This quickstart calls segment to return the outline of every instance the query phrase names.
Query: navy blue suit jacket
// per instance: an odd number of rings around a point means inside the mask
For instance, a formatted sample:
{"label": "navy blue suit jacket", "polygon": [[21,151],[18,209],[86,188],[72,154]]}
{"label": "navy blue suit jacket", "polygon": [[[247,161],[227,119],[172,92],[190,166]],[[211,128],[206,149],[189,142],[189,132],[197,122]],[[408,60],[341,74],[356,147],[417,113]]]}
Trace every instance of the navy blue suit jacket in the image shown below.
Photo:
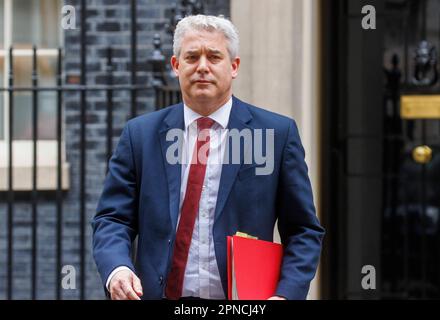
{"label": "navy blue suit jacket", "polygon": [[[93,254],[100,274],[104,283],[115,268],[122,265],[128,266],[140,277],[143,289],[143,299],[161,299],[170,267],[179,209],[181,178],[181,164],[168,164],[165,157],[167,149],[173,142],[166,140],[166,133],[173,128],[184,129],[183,103],[129,120],[123,131],[116,149],[109,163],[109,169],[92,225],[93,229]],[[227,297],[227,278],[226,237],[240,231],[268,241],[273,241],[274,226],[277,219],[279,232],[284,249],[281,275],[276,293],[289,299],[305,299],[317,268],[324,231],[317,219],[303,149],[296,124],[292,119],[252,106],[234,97],[228,125],[228,129],[274,129],[274,169],[271,175],[255,175],[255,163],[223,164],[214,219],[213,236],[216,257],[224,291]],[[138,235],[136,263],[132,261],[132,243]]]}

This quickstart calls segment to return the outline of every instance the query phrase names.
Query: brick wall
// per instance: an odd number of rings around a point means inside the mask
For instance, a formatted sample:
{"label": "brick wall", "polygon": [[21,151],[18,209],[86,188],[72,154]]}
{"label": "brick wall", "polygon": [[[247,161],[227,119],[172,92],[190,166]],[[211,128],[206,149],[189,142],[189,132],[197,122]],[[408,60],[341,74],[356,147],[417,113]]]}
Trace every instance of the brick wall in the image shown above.
{"label": "brick wall", "polygon": [[[130,84],[130,32],[131,28],[129,0],[87,0],[87,85],[106,84],[106,48],[111,45],[114,50],[114,84]],[[87,92],[86,200],[86,299],[103,299],[104,294],[96,267],[91,254],[91,232],[90,221],[95,213],[96,206],[102,187],[106,166],[106,92]],[[62,295],[63,299],[79,299],[80,246],[79,221],[80,214],[79,189],[80,151],[79,147],[80,131],[80,98],[78,93],[64,93],[65,133],[67,160],[71,164],[70,177],[70,188],[65,194],[63,200],[63,265],[73,265],[76,270],[77,290],[63,290]],[[148,86],[151,80],[151,68],[147,62],[153,48],[152,43],[153,35],[158,32],[162,36],[164,52],[170,56],[172,38],[164,30],[174,0],[138,0],[137,14],[138,18],[138,44],[137,55],[138,65],[137,82]],[[39,196],[38,205],[38,276],[37,299],[55,299],[56,205],[54,194],[47,193]],[[31,271],[31,207],[29,195],[24,194],[16,198],[14,205],[14,299],[30,299]],[[77,29],[64,31],[64,47],[65,51],[64,68],[66,77],[80,76],[80,0],[65,0],[66,4],[75,6],[77,15]],[[120,133],[130,113],[130,92],[119,91],[114,93],[114,144],[116,144]],[[7,234],[6,223],[0,223],[0,299],[6,299],[6,270]],[[154,111],[154,99],[152,88],[139,92],[137,100],[138,114]],[[229,0],[208,0],[205,13],[229,15]],[[7,222],[6,198],[4,194],[0,196],[0,221]]]}

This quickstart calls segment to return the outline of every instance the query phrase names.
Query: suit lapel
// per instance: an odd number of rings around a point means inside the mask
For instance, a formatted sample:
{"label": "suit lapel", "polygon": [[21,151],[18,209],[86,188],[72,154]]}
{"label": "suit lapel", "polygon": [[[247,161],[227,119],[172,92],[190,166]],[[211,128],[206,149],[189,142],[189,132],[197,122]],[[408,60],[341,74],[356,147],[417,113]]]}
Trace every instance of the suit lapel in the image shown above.
{"label": "suit lapel", "polygon": [[[175,140],[171,141],[167,141],[166,136],[170,129],[181,129],[183,133],[184,127],[183,104],[181,103],[171,109],[165,118],[162,126],[159,130],[159,135],[165,171],[168,184],[169,200],[169,209],[173,230],[177,229],[176,228],[179,209],[180,198],[181,178],[181,161],[175,164],[170,164],[167,160],[166,155],[169,147],[176,142]],[[184,142],[181,138],[180,143]]]}
{"label": "suit lapel", "polygon": [[[223,164],[216,205],[214,222],[218,219],[222,212],[229,194],[242,164],[243,164],[244,152],[242,145],[240,148],[240,164],[235,164],[231,161],[227,164]],[[233,96],[233,103],[227,128],[230,130],[235,129],[239,131],[250,127],[246,124],[253,118],[245,104]],[[230,142],[229,147],[229,155],[232,155],[232,145]]]}

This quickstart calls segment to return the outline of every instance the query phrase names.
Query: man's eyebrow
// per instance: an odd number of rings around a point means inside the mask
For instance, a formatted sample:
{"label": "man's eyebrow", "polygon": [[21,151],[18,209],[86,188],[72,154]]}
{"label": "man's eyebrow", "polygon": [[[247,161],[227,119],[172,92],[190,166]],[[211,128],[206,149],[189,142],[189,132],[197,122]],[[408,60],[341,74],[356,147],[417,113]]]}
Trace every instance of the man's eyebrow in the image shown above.
{"label": "man's eyebrow", "polygon": [[224,54],[219,50],[215,49],[208,49],[209,53],[213,54],[217,54],[222,55]]}
{"label": "man's eyebrow", "polygon": [[190,49],[186,51],[185,50],[184,54],[192,54],[197,53],[200,51],[197,49]]}
{"label": "man's eyebrow", "polygon": [[[200,50],[198,49],[188,49],[188,50],[183,53],[186,54],[196,54],[200,52]],[[208,51],[210,54],[214,54],[223,55],[223,54],[220,50],[214,49],[208,49]]]}

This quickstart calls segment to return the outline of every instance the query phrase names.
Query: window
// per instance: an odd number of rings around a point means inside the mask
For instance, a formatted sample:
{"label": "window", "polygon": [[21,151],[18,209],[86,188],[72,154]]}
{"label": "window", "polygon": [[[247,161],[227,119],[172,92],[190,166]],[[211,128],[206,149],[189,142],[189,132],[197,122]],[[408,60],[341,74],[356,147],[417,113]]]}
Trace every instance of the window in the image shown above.
{"label": "window", "polygon": [[[60,0],[0,0],[0,22],[3,30],[0,48],[0,62],[1,84],[3,86],[8,83],[9,65],[9,48],[12,44],[14,48],[13,66],[14,86],[32,86],[32,45],[36,45],[38,49],[37,54],[37,66],[40,86],[55,85],[56,63],[57,48],[60,46],[62,33],[59,24],[61,12]],[[28,140],[32,139],[31,101],[32,97],[30,92],[14,92],[14,107],[13,140]],[[38,135],[40,140],[56,140],[56,132],[55,109],[56,96],[54,92],[40,92],[38,96],[39,102],[39,112]],[[8,96],[4,91],[1,98],[0,117],[0,139],[6,139],[8,131],[8,125],[5,111],[8,105]]]}
{"label": "window", "polygon": [[[0,90],[0,141],[5,139],[4,132],[5,128],[4,123],[5,121],[3,101],[4,99],[4,92]],[[4,58],[1,54],[0,57],[0,88],[5,86],[4,85],[4,78],[5,74],[4,69]],[[0,25],[3,30],[4,30],[5,21],[4,18],[4,0],[0,0]],[[0,51],[4,51],[4,32],[0,32]]]}
{"label": "window", "polygon": [[[5,138],[4,132],[5,126],[4,124],[6,120],[4,114],[4,105],[3,107],[4,101],[4,95],[5,95],[3,91],[0,91],[0,141],[4,140]],[[1,76],[4,72],[3,66],[4,65],[0,64],[0,88],[3,88],[4,86],[3,76]],[[1,61],[1,56],[0,58],[0,63]]]}
{"label": "window", "polygon": [[[59,25],[63,1],[57,0],[0,0],[0,87],[8,86],[8,78],[10,70],[9,49],[13,45],[13,71],[14,87],[32,87],[32,73],[33,45],[37,46],[37,62],[38,86],[54,86],[56,82],[57,60],[58,49],[61,45],[63,32]],[[14,95],[13,121],[14,175],[14,190],[27,190],[31,188],[31,179],[33,151],[32,146],[32,92],[16,91]],[[38,95],[38,175],[38,189],[52,189],[56,187],[56,138],[56,92],[40,91]],[[6,176],[8,154],[7,143],[9,136],[9,93],[0,91],[0,190],[5,190],[7,185]],[[63,187],[66,187],[67,175],[67,163],[63,167]],[[54,178],[50,181],[45,178],[49,176]]]}

